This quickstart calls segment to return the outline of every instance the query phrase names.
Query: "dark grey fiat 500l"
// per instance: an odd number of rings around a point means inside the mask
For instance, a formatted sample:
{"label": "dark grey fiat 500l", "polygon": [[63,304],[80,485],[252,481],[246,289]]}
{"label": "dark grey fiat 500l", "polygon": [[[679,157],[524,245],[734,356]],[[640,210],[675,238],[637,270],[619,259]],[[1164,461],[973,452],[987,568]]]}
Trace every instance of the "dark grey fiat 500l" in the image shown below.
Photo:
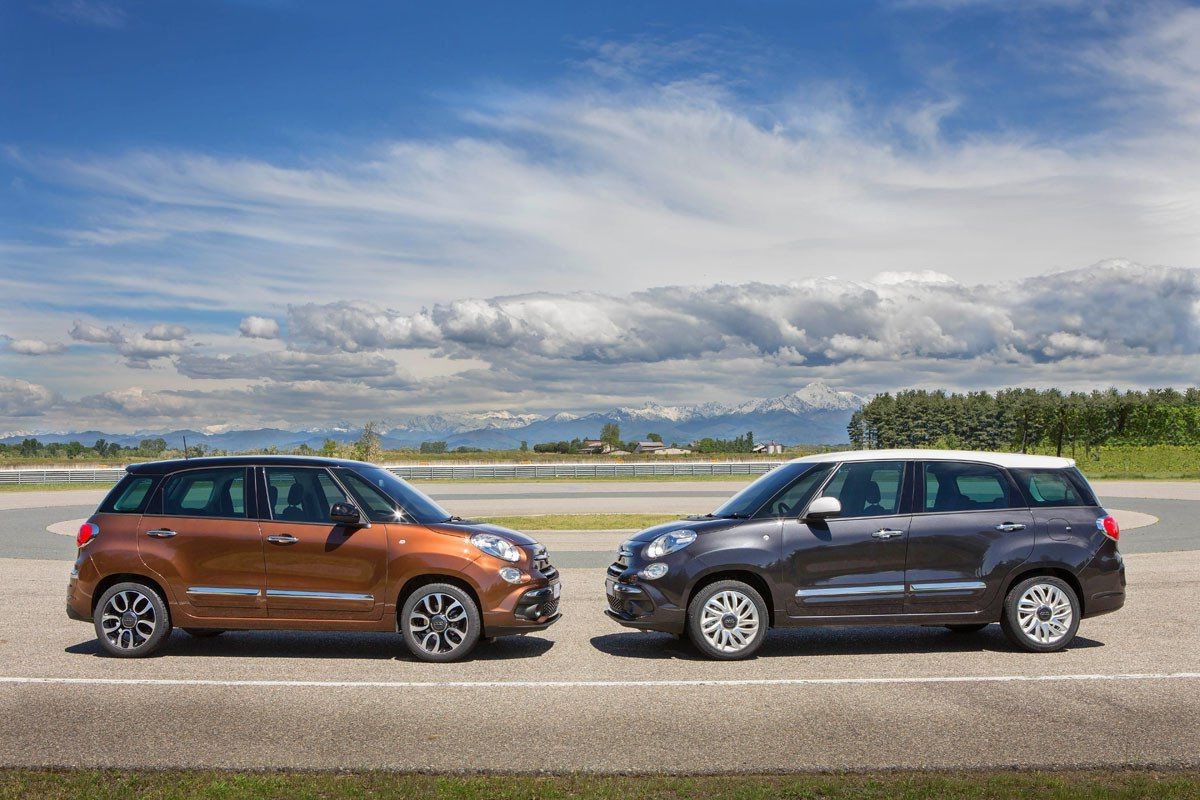
{"label": "dark grey fiat 500l", "polygon": [[909,450],[829,453],[797,459],[757,479],[711,514],[649,528],[622,544],[607,576],[608,616],[624,626],[687,635],[702,652],[716,659],[744,659],[759,649],[770,626],[911,624],[942,625],[959,632],[973,632],[998,621],[1013,644],[1030,651],[1047,652],[1063,649],[1075,636],[1081,619],[1118,610],[1125,601],[1125,570],[1117,545],[1120,530],[1069,458],[948,451]]}

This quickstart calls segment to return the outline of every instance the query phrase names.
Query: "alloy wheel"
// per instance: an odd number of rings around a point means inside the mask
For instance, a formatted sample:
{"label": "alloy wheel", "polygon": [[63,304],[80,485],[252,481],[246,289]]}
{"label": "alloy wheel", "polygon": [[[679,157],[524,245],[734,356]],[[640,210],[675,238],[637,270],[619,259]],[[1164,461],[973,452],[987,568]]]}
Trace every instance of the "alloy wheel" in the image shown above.
{"label": "alloy wheel", "polygon": [[120,650],[131,651],[143,646],[154,635],[158,622],[153,602],[146,594],[136,590],[128,589],[114,594],[106,603],[101,619],[101,629],[107,641],[114,647]]}
{"label": "alloy wheel", "polygon": [[459,600],[447,594],[436,592],[432,592],[421,599],[409,615],[408,624],[413,638],[421,649],[428,653],[435,655],[450,653],[460,647],[467,640],[468,624],[467,611]]}

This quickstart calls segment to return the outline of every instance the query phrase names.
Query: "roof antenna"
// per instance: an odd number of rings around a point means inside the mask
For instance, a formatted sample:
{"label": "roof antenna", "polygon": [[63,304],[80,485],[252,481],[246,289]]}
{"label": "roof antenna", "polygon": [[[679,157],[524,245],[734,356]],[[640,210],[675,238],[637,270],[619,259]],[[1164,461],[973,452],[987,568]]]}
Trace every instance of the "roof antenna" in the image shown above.
{"label": "roof antenna", "polygon": [[188,460],[188,448],[186,440],[186,434],[183,437],[183,442],[184,450],[183,454],[184,460]]}

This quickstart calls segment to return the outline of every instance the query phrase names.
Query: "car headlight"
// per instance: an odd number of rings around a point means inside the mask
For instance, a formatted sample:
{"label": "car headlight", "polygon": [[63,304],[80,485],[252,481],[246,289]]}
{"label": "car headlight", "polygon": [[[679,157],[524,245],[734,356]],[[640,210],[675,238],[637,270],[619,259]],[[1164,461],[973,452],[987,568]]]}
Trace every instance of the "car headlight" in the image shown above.
{"label": "car headlight", "polygon": [[644,556],[649,559],[656,559],[683,549],[696,540],[696,531],[685,529],[662,534],[651,542],[644,551]]}
{"label": "car headlight", "polygon": [[637,576],[646,580],[656,580],[666,575],[668,571],[668,565],[661,562],[655,562],[638,571]]}
{"label": "car headlight", "polygon": [[469,541],[475,547],[485,553],[509,562],[517,562],[520,558],[520,553],[517,547],[504,538],[492,534],[478,533],[472,536]]}

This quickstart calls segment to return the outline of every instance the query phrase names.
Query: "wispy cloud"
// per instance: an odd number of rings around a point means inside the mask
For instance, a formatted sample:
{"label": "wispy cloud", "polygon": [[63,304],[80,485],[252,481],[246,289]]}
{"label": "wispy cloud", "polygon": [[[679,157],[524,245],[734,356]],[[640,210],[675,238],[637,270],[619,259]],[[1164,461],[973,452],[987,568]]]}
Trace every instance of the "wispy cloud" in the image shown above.
{"label": "wispy cloud", "polygon": [[49,0],[34,6],[44,13],[61,21],[104,28],[120,28],[125,26],[128,18],[126,10],[122,4],[105,0]]}

